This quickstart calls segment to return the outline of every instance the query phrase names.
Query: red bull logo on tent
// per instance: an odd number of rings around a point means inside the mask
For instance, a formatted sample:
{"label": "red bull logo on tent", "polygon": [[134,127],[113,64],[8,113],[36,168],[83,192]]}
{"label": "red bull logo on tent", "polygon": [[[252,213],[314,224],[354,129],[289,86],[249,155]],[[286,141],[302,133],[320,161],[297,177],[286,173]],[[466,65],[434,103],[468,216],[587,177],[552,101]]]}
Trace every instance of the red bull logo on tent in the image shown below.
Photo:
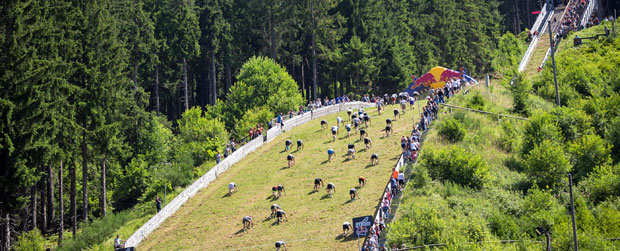
{"label": "red bull logo on tent", "polygon": [[459,71],[452,70],[441,66],[434,67],[427,73],[418,78],[412,75],[412,84],[405,90],[412,96],[414,91],[420,93],[427,89],[432,88],[440,88],[444,86],[446,82],[453,78],[464,78],[469,81],[472,78],[466,75],[463,68]]}

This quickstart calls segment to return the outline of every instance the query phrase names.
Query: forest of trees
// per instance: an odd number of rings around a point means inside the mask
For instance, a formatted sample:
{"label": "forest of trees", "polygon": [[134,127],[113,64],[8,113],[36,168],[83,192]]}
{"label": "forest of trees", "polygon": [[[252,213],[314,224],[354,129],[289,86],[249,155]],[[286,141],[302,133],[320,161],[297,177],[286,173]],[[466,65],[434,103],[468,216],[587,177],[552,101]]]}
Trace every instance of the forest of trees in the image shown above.
{"label": "forest of trees", "polygon": [[[0,6],[0,177],[2,250],[6,250],[23,232],[38,229],[45,235],[58,234],[59,241],[63,240],[62,230],[71,229],[76,233],[79,221],[86,222],[149,200],[164,187],[182,187],[206,170],[195,168],[203,165],[233,137],[239,138],[248,127],[313,99],[347,94],[392,93],[402,90],[409,82],[411,74],[420,75],[436,64],[457,69],[461,65],[476,74],[495,71],[515,62],[515,56],[502,53],[502,46],[514,46],[515,37],[504,32],[520,33],[536,19],[528,11],[540,9],[541,1],[429,0],[164,0],[48,1],[6,0]],[[264,79],[251,76],[256,72],[269,76]],[[281,106],[271,101],[274,97],[285,101]]]}

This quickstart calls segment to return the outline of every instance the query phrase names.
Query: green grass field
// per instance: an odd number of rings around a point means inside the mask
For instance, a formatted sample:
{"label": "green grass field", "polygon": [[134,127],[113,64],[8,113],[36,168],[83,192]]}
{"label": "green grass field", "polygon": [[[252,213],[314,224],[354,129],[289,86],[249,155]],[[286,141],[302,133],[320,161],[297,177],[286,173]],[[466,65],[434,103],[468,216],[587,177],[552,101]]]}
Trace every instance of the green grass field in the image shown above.
{"label": "green grass field", "polygon": [[[390,174],[400,155],[400,137],[411,134],[413,110],[409,110],[399,119],[393,122],[394,132],[392,136],[384,137],[385,118],[393,118],[393,110],[398,106],[390,105],[382,115],[378,115],[376,109],[367,109],[372,119],[372,125],[367,130],[374,146],[368,151],[364,151],[364,143],[354,134],[345,139],[346,131],[342,125],[337,142],[332,142],[330,129],[320,130],[320,119],[328,120],[329,127],[335,124],[337,115],[346,118],[346,112],[313,120],[279,136],[271,142],[264,145],[222,174],[207,187],[199,192],[140,244],[139,250],[186,250],[273,249],[275,241],[284,240],[290,250],[353,250],[357,248],[356,239],[351,236],[342,238],[342,223],[355,217],[373,214]],[[296,166],[286,170],[288,152],[283,152],[285,139],[291,139],[294,143],[298,138],[304,141],[305,149],[296,152],[296,145],[290,150],[296,157]],[[327,197],[324,187],[317,193],[312,193],[313,181],[320,176],[326,183],[334,183],[337,191],[332,198]],[[269,219],[270,207],[275,202],[286,211],[289,221],[278,225],[275,219]],[[360,175],[368,178],[368,185],[358,190],[361,199],[350,201],[348,190],[356,186]],[[271,187],[280,184],[285,185],[286,195],[276,201],[271,196]],[[241,220],[246,214],[254,217],[254,227],[243,233]],[[357,159],[347,161],[345,156],[348,143],[356,143]],[[226,196],[228,182],[236,182],[240,191],[230,196]],[[378,153],[380,161],[378,166],[370,166],[371,153]],[[332,162],[327,162],[327,151],[332,147],[337,155]]]}

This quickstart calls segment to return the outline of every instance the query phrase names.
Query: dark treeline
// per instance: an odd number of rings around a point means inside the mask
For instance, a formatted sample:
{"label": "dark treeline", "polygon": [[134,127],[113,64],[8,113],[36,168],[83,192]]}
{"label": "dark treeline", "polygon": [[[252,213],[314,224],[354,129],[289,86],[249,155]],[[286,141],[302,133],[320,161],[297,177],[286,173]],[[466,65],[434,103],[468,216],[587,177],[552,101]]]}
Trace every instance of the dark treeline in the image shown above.
{"label": "dark treeline", "polygon": [[[246,130],[253,122],[234,129],[231,120],[243,118],[246,112],[231,102],[222,108],[218,100],[245,100],[237,96],[254,82],[240,83],[241,69],[251,56],[269,57],[287,71],[293,86],[271,91],[292,98],[286,107],[260,108],[258,104],[267,98],[253,99],[253,104],[243,106],[260,114],[260,121],[281,111],[303,103],[293,93],[295,83],[305,100],[345,94],[392,93],[403,89],[410,81],[410,74],[420,75],[436,64],[456,69],[462,65],[475,74],[498,70],[501,66],[495,62],[515,62],[514,54],[509,60],[502,53],[500,38],[515,42],[514,36],[501,35],[506,31],[518,33],[535,18],[526,13],[540,8],[538,1],[429,0],[166,0],[48,1],[8,0],[0,4],[0,195],[2,249],[6,251],[22,232],[38,228],[45,234],[63,233],[59,229],[77,230],[77,222],[105,216],[109,212],[128,208],[172,184],[154,178],[150,167],[164,163],[189,167],[173,186],[188,184],[187,178],[201,174],[192,169],[222,150],[230,135]],[[275,65],[258,62],[254,64],[279,71]],[[221,115],[232,109],[232,118]]]}

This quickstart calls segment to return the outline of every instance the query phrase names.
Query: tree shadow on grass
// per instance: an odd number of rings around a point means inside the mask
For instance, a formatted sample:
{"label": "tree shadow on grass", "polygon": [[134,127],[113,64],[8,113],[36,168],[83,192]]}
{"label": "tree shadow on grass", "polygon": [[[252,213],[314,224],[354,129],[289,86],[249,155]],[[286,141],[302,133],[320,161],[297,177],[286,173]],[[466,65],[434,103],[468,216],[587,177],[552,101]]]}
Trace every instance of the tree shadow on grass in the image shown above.
{"label": "tree shadow on grass", "polygon": [[328,199],[332,197],[328,194],[325,194],[325,195],[321,197],[321,200]]}

